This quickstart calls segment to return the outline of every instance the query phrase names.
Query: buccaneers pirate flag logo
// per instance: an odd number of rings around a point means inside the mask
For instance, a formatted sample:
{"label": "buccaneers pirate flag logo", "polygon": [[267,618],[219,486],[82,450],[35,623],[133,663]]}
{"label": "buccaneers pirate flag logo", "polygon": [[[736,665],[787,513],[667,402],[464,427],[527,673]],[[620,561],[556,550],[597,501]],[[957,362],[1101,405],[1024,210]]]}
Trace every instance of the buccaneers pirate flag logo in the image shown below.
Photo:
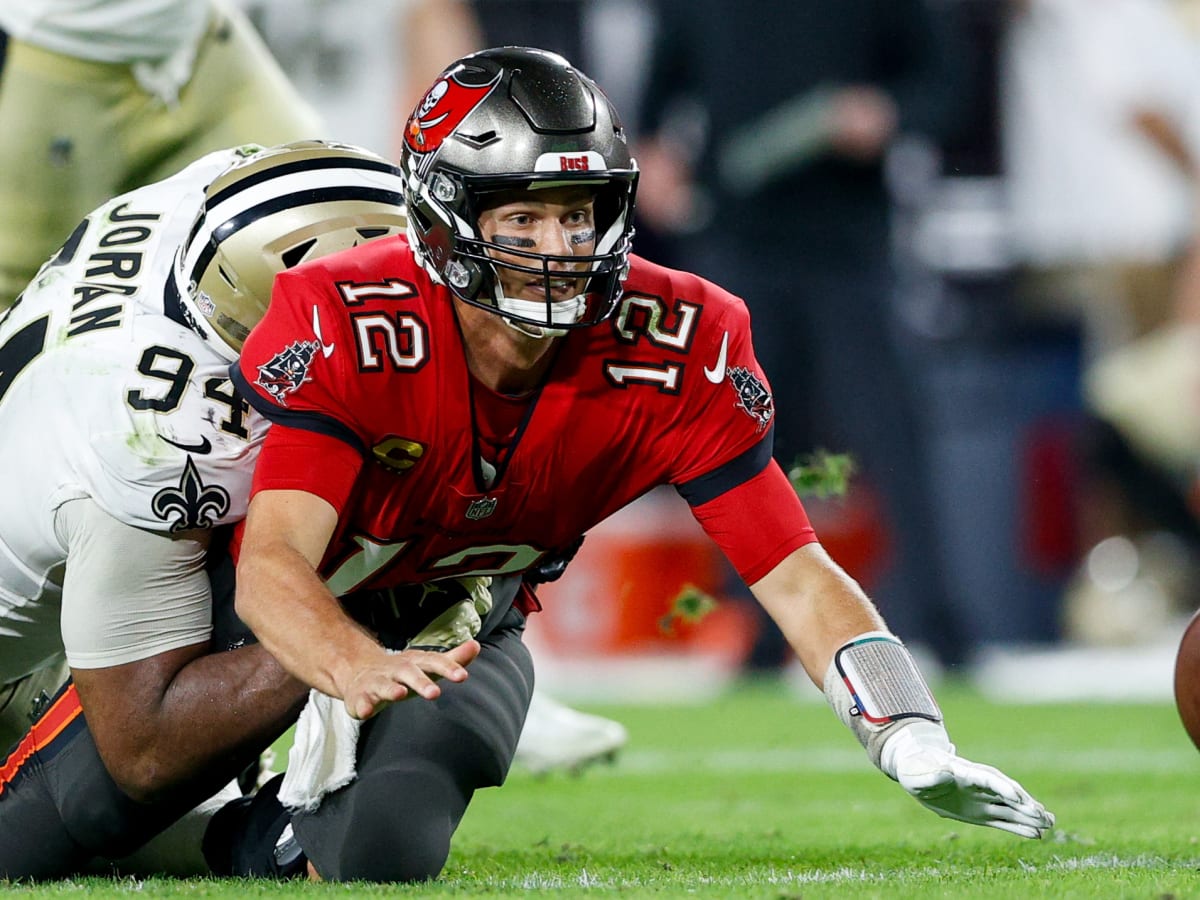
{"label": "buccaneers pirate flag logo", "polygon": [[412,151],[418,153],[428,153],[434,151],[490,93],[499,82],[500,73],[484,84],[470,84],[471,76],[483,74],[477,69],[464,65],[456,68],[446,76],[438,80],[427,93],[412,115],[405,130],[405,142]]}
{"label": "buccaneers pirate flag logo", "polygon": [[296,391],[309,380],[308,372],[317,351],[321,346],[320,341],[293,341],[291,345],[273,356],[269,361],[258,367],[259,374],[255,384],[263,388],[281,405],[287,406],[287,395]]}

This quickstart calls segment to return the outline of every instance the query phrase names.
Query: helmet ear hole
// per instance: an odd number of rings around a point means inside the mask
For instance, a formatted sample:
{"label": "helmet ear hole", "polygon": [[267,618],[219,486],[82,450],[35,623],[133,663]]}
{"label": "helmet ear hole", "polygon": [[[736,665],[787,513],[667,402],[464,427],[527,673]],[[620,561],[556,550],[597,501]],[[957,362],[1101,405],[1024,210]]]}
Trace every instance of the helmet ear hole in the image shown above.
{"label": "helmet ear hole", "polygon": [[433,222],[430,217],[426,214],[422,204],[409,202],[409,218],[418,229],[422,232],[428,232],[433,226]]}

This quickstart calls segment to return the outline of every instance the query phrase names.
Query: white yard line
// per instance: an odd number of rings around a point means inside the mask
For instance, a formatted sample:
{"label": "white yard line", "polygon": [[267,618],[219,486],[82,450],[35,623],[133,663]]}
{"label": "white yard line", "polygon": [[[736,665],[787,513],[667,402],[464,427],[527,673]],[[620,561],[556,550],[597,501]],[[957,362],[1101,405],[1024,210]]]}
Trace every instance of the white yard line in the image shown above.
{"label": "white yard line", "polygon": [[[996,864],[990,863],[984,866],[934,866],[876,869],[841,867],[830,870],[801,870],[768,868],[760,872],[725,876],[698,876],[694,881],[707,887],[748,888],[766,885],[828,884],[890,884],[952,878],[958,880],[997,874]],[[1081,857],[1056,857],[1044,862],[1032,863],[1017,859],[1017,867],[1024,873],[1058,874],[1102,870],[1164,871],[1194,874],[1200,860],[1176,861],[1144,854],[1126,858],[1111,854],[1099,853]],[[487,880],[487,887],[497,890],[560,891],[583,888],[603,890],[661,887],[663,881],[654,879],[604,877],[584,868],[574,875],[532,872],[517,880]]]}
{"label": "white yard line", "polygon": [[[615,767],[602,767],[594,770],[598,776],[617,777],[626,774],[654,774],[683,771],[721,773],[749,771],[767,773],[796,772],[842,773],[874,771],[860,749],[853,745],[845,748],[736,749],[700,752],[627,748],[622,751]],[[1063,774],[1141,772],[1198,774],[1196,750],[1185,746],[1180,748],[1139,751],[1097,748],[1083,752],[1052,749],[1033,751],[994,751],[989,754],[989,761],[1011,768]]]}

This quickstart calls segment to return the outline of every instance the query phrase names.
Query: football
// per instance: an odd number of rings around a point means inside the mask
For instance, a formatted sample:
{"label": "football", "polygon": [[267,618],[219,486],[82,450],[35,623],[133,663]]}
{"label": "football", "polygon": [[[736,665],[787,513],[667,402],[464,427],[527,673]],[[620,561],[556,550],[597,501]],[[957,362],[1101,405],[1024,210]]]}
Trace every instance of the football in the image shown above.
{"label": "football", "polygon": [[1181,639],[1176,659],[1174,677],[1174,691],[1177,708],[1184,727],[1194,744],[1200,749],[1200,612],[1197,612],[1189,622]]}

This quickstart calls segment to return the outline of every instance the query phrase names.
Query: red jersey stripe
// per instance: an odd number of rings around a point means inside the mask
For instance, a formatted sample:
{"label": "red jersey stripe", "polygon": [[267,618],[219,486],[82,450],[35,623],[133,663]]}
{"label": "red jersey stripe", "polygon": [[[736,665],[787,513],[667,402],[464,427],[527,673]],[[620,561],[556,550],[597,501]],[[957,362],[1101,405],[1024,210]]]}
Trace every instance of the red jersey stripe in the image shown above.
{"label": "red jersey stripe", "polygon": [[45,748],[69,725],[82,713],[82,707],[75,687],[72,683],[31,728],[0,768],[0,792],[11,782],[24,763],[35,753]]}

